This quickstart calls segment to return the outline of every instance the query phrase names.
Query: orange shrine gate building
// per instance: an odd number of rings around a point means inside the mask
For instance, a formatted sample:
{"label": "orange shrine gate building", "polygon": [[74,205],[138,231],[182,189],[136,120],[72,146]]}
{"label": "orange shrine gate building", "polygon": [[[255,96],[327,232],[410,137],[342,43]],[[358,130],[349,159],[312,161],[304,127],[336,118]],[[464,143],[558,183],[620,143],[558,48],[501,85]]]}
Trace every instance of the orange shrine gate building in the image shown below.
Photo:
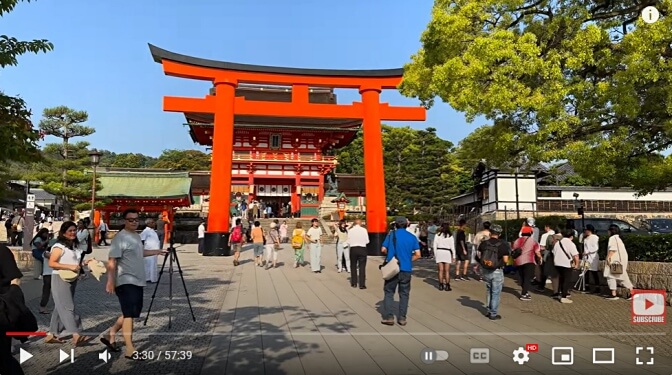
{"label": "orange shrine gate building", "polygon": [[[325,190],[325,175],[333,171],[338,163],[332,151],[345,146],[355,138],[362,124],[361,120],[338,119],[272,118],[240,116],[234,124],[231,193],[230,200],[231,210],[242,201],[250,202],[256,200],[271,204],[289,206],[294,214],[303,218],[318,217]],[[259,86],[241,85],[236,88],[236,96],[252,101],[290,102],[291,98],[291,89],[268,86]],[[213,147],[213,114],[186,112],[185,116],[192,140],[199,145]],[[337,103],[333,89],[316,88],[309,91],[309,101],[315,103]],[[211,181],[207,181],[208,188],[197,193],[208,195]]]}
{"label": "orange shrine gate building", "polygon": [[[388,232],[383,159],[381,121],[424,121],[427,113],[423,107],[399,107],[380,102],[381,90],[394,89],[402,82],[403,69],[354,70],[308,69],[252,65],[210,60],[173,53],[150,44],[149,48],[155,62],[160,63],[166,75],[182,78],[209,81],[215,86],[202,98],[164,96],[163,111],[184,113],[192,138],[196,143],[213,148],[208,194],[209,203],[204,255],[231,255],[228,242],[231,226],[231,209],[240,201],[262,200],[266,202],[291,204],[291,210],[306,218],[319,216],[318,208],[324,197],[325,176],[338,165],[331,151],[349,144],[361,129],[363,133],[366,224],[370,239],[368,255],[380,255],[381,244]],[[333,89],[358,89],[363,101],[338,105]]]}

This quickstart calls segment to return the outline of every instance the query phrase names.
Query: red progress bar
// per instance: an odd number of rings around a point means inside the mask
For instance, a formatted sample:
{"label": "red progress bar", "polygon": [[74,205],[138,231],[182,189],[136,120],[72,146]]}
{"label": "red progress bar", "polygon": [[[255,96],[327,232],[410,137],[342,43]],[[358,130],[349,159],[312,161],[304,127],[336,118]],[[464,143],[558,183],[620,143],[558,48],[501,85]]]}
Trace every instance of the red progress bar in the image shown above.
{"label": "red progress bar", "polygon": [[41,332],[37,331],[39,332],[6,332],[5,336],[47,336],[47,332]]}

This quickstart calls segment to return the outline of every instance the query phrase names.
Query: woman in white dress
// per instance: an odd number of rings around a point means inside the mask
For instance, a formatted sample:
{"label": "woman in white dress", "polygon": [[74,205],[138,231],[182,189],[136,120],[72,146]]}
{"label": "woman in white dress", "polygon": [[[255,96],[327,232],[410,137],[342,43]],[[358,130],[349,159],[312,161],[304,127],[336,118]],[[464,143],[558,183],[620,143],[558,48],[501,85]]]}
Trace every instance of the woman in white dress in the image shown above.
{"label": "woman in white dress", "polygon": [[439,231],[434,238],[433,247],[436,262],[438,265],[438,272],[439,290],[451,291],[450,282],[450,265],[454,260],[454,239],[451,234],[449,224],[443,223]]}
{"label": "woman in white dress", "polygon": [[[620,237],[620,228],[616,225],[611,225],[608,230],[609,236],[607,257],[603,275],[607,279],[607,283],[611,292],[611,295],[605,299],[612,300],[618,300],[617,291],[618,284],[629,290],[628,299],[629,301],[632,297],[633,286],[630,280],[627,272],[628,260],[628,255],[624,244]],[[611,273],[611,264],[615,263],[620,263],[622,266],[622,273],[618,274]]]}

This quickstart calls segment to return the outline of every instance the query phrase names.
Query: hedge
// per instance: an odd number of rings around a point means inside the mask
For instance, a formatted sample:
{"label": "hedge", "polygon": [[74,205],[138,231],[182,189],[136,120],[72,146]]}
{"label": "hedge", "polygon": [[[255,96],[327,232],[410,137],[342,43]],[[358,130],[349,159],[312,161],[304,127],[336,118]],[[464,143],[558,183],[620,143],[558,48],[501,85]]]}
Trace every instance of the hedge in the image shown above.
{"label": "hedge", "polygon": [[[641,235],[633,234],[620,235],[626,247],[629,260],[634,261],[663,262],[672,262],[672,234]],[[517,238],[524,219],[515,219],[513,220],[501,220],[492,222],[500,225],[505,228],[507,239],[511,241]],[[564,229],[566,225],[566,217],[562,216],[546,216],[544,217],[535,218],[535,224],[543,233],[543,228],[547,224],[556,229]],[[605,259],[607,251],[608,236],[600,236],[600,244],[599,253],[601,259]],[[578,239],[574,241],[578,243]]]}

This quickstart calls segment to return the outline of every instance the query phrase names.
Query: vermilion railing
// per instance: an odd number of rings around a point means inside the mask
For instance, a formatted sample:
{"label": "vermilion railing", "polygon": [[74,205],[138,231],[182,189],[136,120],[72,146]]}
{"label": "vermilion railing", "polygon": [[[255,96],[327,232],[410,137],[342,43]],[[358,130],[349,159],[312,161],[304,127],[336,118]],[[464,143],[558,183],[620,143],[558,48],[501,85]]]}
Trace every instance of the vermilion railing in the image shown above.
{"label": "vermilion railing", "polygon": [[233,155],[233,160],[254,161],[290,161],[313,162],[331,162],[336,160],[336,156],[326,156],[319,154],[305,155],[307,154],[285,153],[255,152],[248,153],[234,152]]}

